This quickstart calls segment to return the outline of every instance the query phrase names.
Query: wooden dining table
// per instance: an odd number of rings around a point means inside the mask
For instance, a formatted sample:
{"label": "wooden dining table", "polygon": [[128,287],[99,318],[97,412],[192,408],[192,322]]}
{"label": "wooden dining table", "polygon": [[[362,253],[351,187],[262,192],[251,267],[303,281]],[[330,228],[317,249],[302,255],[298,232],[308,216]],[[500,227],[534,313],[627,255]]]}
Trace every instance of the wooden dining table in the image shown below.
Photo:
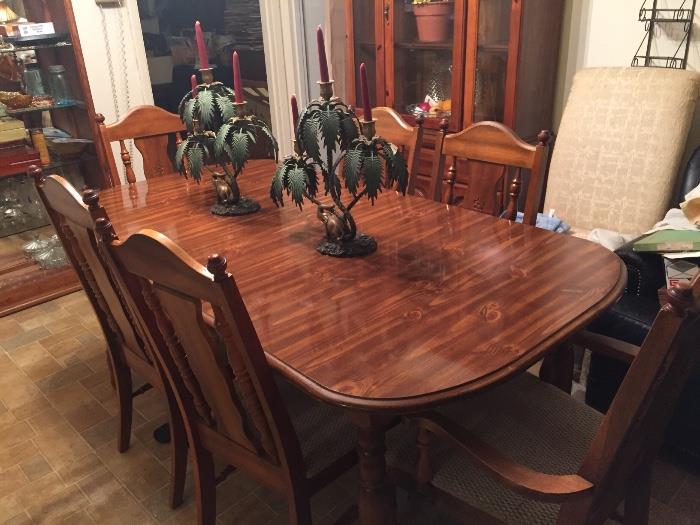
{"label": "wooden dining table", "polygon": [[277,208],[269,198],[269,185],[275,166],[272,161],[250,161],[240,179],[242,193],[261,202],[260,212],[242,217],[216,217],[208,211],[217,198],[210,182],[198,183],[173,174],[101,191],[100,199],[121,239],[147,227],[166,234],[204,265],[211,254],[225,255],[272,368],[316,398],[344,409],[357,429],[360,482],[359,513],[362,524],[385,524],[395,522],[393,487],[385,474],[385,433],[397,416],[417,412],[487,388],[520,373],[547,355],[616,301],[626,285],[626,268],[615,254],[591,242],[416,197],[385,190],[374,205],[364,200],[353,211],[360,232],[375,236],[379,249],[369,256],[346,259],[324,256],[315,251],[324,231],[313,206]]}

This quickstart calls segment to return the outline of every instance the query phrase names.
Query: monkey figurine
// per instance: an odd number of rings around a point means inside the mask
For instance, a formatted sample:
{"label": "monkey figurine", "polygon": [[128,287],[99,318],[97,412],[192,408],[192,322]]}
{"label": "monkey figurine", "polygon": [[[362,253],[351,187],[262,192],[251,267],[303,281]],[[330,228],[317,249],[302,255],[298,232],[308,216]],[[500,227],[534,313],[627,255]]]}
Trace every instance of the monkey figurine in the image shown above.
{"label": "monkey figurine", "polygon": [[232,187],[227,181],[225,175],[220,173],[214,173],[212,176],[212,182],[217,194],[218,202],[223,205],[228,205],[235,204],[238,200]]}
{"label": "monkey figurine", "polygon": [[326,235],[329,241],[338,241],[342,239],[345,232],[345,228],[343,220],[335,214],[335,207],[331,205],[318,205],[317,217],[324,223],[326,230]]}

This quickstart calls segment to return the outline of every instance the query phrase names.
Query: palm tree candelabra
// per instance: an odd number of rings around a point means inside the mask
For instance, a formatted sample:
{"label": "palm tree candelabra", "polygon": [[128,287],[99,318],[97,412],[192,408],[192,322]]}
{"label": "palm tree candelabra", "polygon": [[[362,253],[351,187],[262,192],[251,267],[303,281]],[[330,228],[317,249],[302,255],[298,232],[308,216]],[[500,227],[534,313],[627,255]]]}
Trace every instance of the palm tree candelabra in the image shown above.
{"label": "palm tree candelabra", "polygon": [[[283,206],[284,192],[301,209],[305,199],[317,205],[317,216],[325,225],[326,237],[316,248],[321,254],[339,257],[350,257],[372,253],[378,248],[375,239],[368,235],[358,234],[356,223],[351,213],[354,207],[362,198],[367,197],[373,205],[382,189],[382,182],[388,189],[395,185],[399,191],[405,194],[408,175],[406,162],[398,149],[375,133],[375,120],[371,120],[371,112],[365,109],[363,121],[359,121],[353,109],[333,95],[333,82],[321,80],[321,99],[312,101],[295,124],[295,153],[285,158],[274,174],[270,191],[271,198],[279,206]],[[333,204],[325,204],[320,201],[317,174],[320,170],[322,176],[325,195],[329,196]],[[343,186],[352,198],[346,206],[341,199]],[[338,172],[342,162],[342,180]],[[293,97],[293,114],[296,102]]]}
{"label": "palm tree candelabra", "polygon": [[188,137],[179,146],[176,155],[176,166],[185,177],[189,173],[199,183],[205,170],[211,173],[211,180],[217,194],[217,203],[210,209],[213,214],[226,216],[243,215],[256,212],[260,209],[259,203],[247,197],[241,196],[238,179],[254,148],[265,158],[274,158],[277,162],[278,144],[267,124],[255,116],[246,114],[246,106],[240,81],[238,55],[234,52],[233,60],[235,92],[220,82],[214,82],[211,68],[200,69],[203,83],[197,84],[195,75],[192,75],[192,90],[185,95],[179,105],[180,116],[188,131]]}

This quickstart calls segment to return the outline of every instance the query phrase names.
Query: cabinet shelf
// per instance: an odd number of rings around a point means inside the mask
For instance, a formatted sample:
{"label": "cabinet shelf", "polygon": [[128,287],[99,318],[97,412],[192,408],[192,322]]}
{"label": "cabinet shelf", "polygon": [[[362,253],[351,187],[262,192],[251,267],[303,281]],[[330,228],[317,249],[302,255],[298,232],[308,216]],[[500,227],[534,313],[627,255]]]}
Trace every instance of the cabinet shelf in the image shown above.
{"label": "cabinet shelf", "polygon": [[54,170],[64,168],[73,165],[81,164],[85,162],[97,160],[97,156],[87,153],[73,158],[61,159],[63,158],[58,157],[58,159],[42,167],[43,171]]}
{"label": "cabinet shelf", "polygon": [[69,35],[65,34],[56,34],[52,35],[45,35],[38,37],[33,37],[9,39],[0,42],[0,54],[7,54],[45,49],[52,49],[72,46],[72,42]]}
{"label": "cabinet shelf", "polygon": [[41,44],[27,45],[15,46],[11,48],[4,48],[0,47],[0,54],[7,54],[30,51],[34,51],[44,49],[54,49],[56,48],[71,47],[73,42],[67,41],[54,42],[56,43]]}
{"label": "cabinet shelf", "polygon": [[6,110],[7,115],[12,116],[35,112],[56,110],[72,108],[79,107],[85,107],[84,102],[80,101],[73,101],[67,104],[57,105],[36,107],[32,106],[25,108],[17,109],[13,110],[9,109]]}
{"label": "cabinet shelf", "polygon": [[452,50],[453,46],[453,41],[443,42],[415,42],[395,42],[395,47],[399,49],[416,50]]}
{"label": "cabinet shelf", "polygon": [[478,45],[478,51],[493,53],[507,53],[509,48],[508,44],[482,44]]}

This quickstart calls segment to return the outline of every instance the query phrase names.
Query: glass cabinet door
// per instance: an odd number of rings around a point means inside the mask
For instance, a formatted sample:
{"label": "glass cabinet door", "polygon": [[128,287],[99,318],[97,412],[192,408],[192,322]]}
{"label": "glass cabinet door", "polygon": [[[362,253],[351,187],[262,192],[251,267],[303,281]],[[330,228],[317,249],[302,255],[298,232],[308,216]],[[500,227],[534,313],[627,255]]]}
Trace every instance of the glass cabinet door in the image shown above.
{"label": "glass cabinet door", "polygon": [[359,69],[360,64],[365,63],[367,68],[370,100],[373,107],[381,105],[382,101],[378,94],[382,93],[383,88],[377,78],[377,74],[383,72],[383,64],[377,55],[376,15],[377,5],[377,0],[352,0],[352,36],[354,60],[348,62],[353,66],[347,73],[349,79],[354,79],[354,93],[347,98],[358,108],[362,108]]}
{"label": "glass cabinet door", "polygon": [[503,122],[506,117],[506,91],[508,68],[512,0],[478,0],[478,27],[474,87],[473,113],[472,122],[487,120]]}
{"label": "glass cabinet door", "polygon": [[387,104],[401,114],[416,116],[420,114],[437,122],[443,118],[459,117],[459,109],[455,99],[459,97],[459,81],[455,82],[455,62],[462,59],[463,39],[461,34],[456,35],[456,21],[464,15],[463,1],[415,4],[410,0],[385,0],[387,4],[386,8],[387,42]]}

